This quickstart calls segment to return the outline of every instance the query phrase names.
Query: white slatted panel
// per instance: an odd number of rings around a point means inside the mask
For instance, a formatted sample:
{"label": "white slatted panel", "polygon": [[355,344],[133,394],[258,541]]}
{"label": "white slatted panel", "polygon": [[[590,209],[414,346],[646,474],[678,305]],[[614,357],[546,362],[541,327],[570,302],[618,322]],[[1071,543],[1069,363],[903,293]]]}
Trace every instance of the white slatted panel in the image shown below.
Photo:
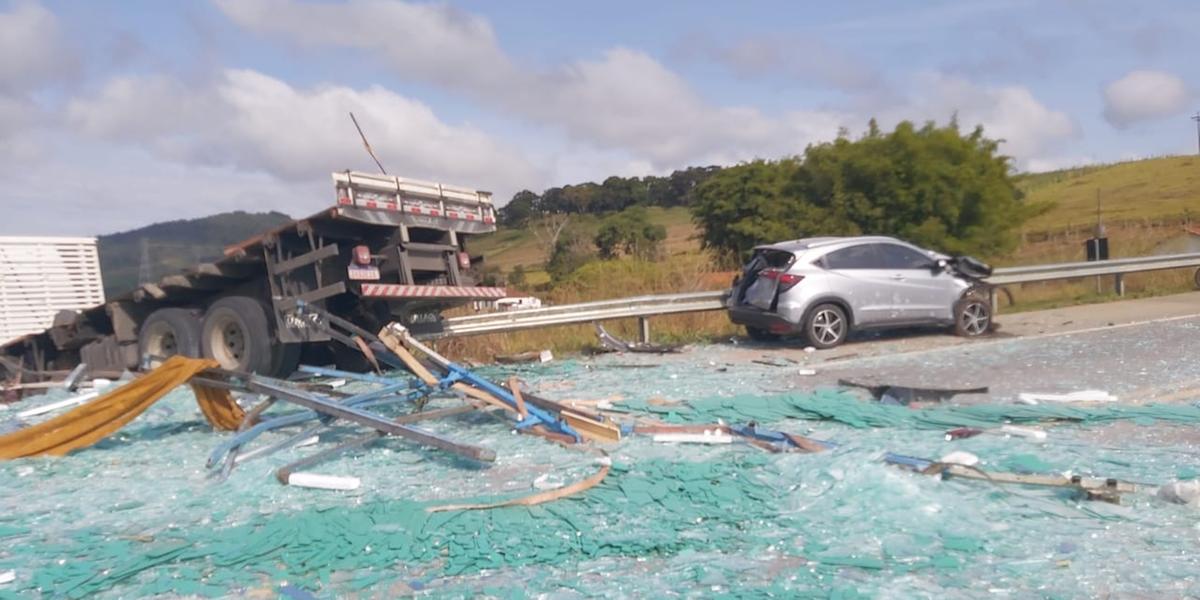
{"label": "white slatted panel", "polygon": [[85,309],[104,303],[103,287],[95,238],[27,237],[0,237],[0,342],[31,333],[39,332],[50,326],[56,313],[64,309]]}

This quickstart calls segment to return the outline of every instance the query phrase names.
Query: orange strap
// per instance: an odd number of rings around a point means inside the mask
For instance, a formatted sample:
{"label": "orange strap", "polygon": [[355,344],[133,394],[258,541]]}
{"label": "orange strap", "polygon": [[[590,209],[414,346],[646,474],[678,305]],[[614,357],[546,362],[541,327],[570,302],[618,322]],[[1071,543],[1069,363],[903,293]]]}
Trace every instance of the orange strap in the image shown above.
{"label": "orange strap", "polygon": [[[201,371],[218,366],[217,361],[174,356],[152,371],[90,402],[44,422],[0,437],[0,460],[40,455],[64,455],[73,450],[90,446],[123,427],[172,390],[188,382]],[[242,409],[233,401],[228,391],[193,385],[201,411],[213,426],[222,429],[235,429],[243,417]]]}

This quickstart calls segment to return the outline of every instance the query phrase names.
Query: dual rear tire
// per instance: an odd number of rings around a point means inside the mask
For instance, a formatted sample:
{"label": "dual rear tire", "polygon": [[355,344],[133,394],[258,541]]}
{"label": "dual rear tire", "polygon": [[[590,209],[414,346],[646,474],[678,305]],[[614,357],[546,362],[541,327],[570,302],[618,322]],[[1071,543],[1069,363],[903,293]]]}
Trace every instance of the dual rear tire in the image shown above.
{"label": "dual rear tire", "polygon": [[276,342],[266,308],[256,299],[244,296],[229,296],[213,302],[201,319],[196,312],[181,308],[163,308],[152,313],[143,324],[139,333],[139,348],[144,366],[156,366],[164,359],[174,354],[215,359],[225,369],[281,377],[292,373],[299,363],[301,348],[300,344],[281,344]]}

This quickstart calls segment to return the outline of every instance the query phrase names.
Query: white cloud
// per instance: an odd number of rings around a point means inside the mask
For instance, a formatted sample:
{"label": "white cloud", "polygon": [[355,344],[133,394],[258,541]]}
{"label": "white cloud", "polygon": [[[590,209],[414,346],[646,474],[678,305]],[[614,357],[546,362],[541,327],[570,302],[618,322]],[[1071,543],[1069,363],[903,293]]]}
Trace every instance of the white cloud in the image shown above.
{"label": "white cloud", "polygon": [[58,82],[74,70],[74,57],[64,46],[58,22],[55,16],[36,3],[25,1],[12,3],[10,11],[0,13],[0,173],[7,174],[20,169],[22,165],[43,155],[44,147],[32,131],[45,125],[49,116],[44,108],[35,101],[35,94],[50,85]]}
{"label": "white cloud", "polygon": [[315,46],[322,45],[353,47],[377,53],[402,72],[451,87],[484,88],[497,91],[517,82],[511,80],[515,70],[498,46],[490,24],[484,19],[443,4],[419,4],[373,0],[359,0],[343,4],[299,3],[292,0],[214,0],[219,8],[238,25],[256,32],[279,35],[299,45]]}
{"label": "white cloud", "polygon": [[63,46],[57,18],[39,4],[28,1],[15,2],[10,12],[0,12],[0,92],[26,90],[33,86],[57,80],[70,71],[74,65],[73,58]]}
{"label": "white cloud", "polygon": [[886,112],[886,120],[892,121],[901,119],[946,121],[953,115],[957,115],[960,125],[965,129],[982,124],[986,136],[993,139],[1002,139],[1001,151],[1017,160],[1018,165],[1025,168],[1051,153],[1066,141],[1079,137],[1080,128],[1066,113],[1049,108],[1036,99],[1028,88],[1014,85],[1000,86],[979,85],[962,78],[936,73],[927,73],[918,77],[913,87],[918,91],[905,106]]}
{"label": "white cloud", "polygon": [[94,97],[72,101],[67,110],[71,123],[87,134],[106,139],[143,144],[158,155],[187,164],[236,167],[247,172],[262,171],[287,180],[315,178],[348,166],[366,169],[371,164],[346,113],[353,112],[365,128],[378,155],[390,169],[408,176],[445,180],[468,185],[509,189],[542,179],[540,173],[514,148],[505,146],[472,126],[444,124],[427,105],[376,86],[363,90],[329,85],[303,90],[252,70],[227,70],[214,80],[190,85],[165,77],[125,77],[112,80]]}
{"label": "white cloud", "polygon": [[1179,114],[1186,110],[1195,95],[1180,78],[1170,73],[1150,70],[1135,70],[1105,86],[1103,93],[1105,119],[1118,128],[1125,128],[1137,122],[1162,118]]}
{"label": "white cloud", "polygon": [[534,124],[551,126],[575,141],[591,143],[600,151],[627,151],[661,169],[703,162],[723,162],[801,152],[808,143],[834,136],[842,116],[821,110],[771,117],[752,107],[714,106],[702,99],[684,80],[647,54],[626,48],[609,49],[599,59],[570,62],[541,69],[519,65],[501,50],[487,20],[442,6],[413,5],[405,2],[356,0],[335,6],[290,0],[216,0],[231,20],[250,31],[278,35],[296,44],[326,44],[357,49],[379,55],[404,76],[419,78],[466,94],[488,108],[497,108]]}
{"label": "white cloud", "polygon": [[754,36],[730,41],[721,40],[703,35],[690,35],[679,44],[676,53],[686,59],[704,59],[713,61],[725,67],[738,77],[749,79],[763,79],[777,81],[788,78],[809,86],[830,85],[840,90],[857,94],[868,93],[877,94],[889,85],[883,75],[866,62],[813,36],[791,36],[759,34]]}

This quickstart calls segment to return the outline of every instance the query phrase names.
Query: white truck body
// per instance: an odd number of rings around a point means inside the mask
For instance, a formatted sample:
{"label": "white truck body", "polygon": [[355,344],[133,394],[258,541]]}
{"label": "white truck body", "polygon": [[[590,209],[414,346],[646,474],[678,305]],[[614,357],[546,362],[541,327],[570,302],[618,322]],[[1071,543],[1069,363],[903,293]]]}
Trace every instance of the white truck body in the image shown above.
{"label": "white truck body", "polygon": [[105,300],[95,237],[0,237],[0,343],[29,334],[39,332],[50,326],[56,314],[62,310],[80,310],[103,304]]}

